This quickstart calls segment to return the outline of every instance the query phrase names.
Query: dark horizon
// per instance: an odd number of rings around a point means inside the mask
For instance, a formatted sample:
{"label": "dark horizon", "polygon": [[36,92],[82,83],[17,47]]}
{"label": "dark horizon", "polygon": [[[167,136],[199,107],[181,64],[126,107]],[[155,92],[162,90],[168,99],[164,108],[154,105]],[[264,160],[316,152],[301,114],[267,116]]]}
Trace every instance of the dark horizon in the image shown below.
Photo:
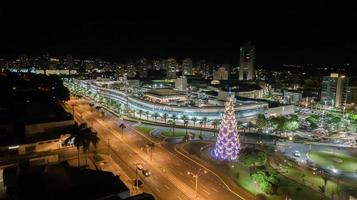
{"label": "dark horizon", "polygon": [[357,18],[356,3],[331,3],[327,1],[317,1],[313,3],[267,3],[218,6],[214,5],[205,6],[187,4],[158,6],[120,5],[111,6],[89,5],[59,5],[53,6],[44,4],[13,6],[8,5],[0,8],[0,21],[2,25],[0,52],[0,57],[11,57],[23,54],[30,56],[37,56],[47,52],[54,56],[65,56],[70,53],[75,58],[101,58],[112,61],[125,62],[130,58],[135,59],[140,57],[153,58],[164,58],[173,57],[181,59],[185,57],[189,57],[196,61],[202,59],[215,63],[226,63],[235,65],[239,63],[239,46],[251,40],[256,48],[257,65],[305,64],[309,63],[318,64],[328,64],[357,63],[357,44],[356,31],[354,27]]}

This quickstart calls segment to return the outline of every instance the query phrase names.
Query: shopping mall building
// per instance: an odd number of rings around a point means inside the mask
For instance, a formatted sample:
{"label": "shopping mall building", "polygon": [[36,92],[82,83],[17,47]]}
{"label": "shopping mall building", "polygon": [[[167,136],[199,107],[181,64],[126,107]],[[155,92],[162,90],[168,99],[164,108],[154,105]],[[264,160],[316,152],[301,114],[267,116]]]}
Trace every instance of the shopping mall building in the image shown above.
{"label": "shopping mall building", "polygon": [[[148,111],[150,114],[157,113],[161,116],[165,113],[170,116],[175,114],[179,119],[183,114],[190,118],[195,117],[199,119],[206,117],[210,120],[217,119],[221,119],[224,111],[224,106],[205,106],[205,107],[169,105],[155,102],[149,100],[145,98],[140,98],[132,94],[129,94],[125,92],[113,89],[110,89],[98,86],[95,81],[87,80],[82,80],[72,79],[65,82],[69,88],[75,88],[84,90],[91,94],[97,94],[128,106],[130,108],[136,110]],[[269,108],[268,103],[260,101],[242,101],[236,100],[236,117],[241,120],[254,118],[258,114],[278,115],[281,114],[292,114],[294,109],[291,105],[272,108]]]}

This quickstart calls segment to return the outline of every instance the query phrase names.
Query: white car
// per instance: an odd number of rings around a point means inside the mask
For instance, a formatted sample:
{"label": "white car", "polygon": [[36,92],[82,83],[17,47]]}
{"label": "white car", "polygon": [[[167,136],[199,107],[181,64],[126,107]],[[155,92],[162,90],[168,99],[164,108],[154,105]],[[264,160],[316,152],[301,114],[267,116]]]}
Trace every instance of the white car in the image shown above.
{"label": "white car", "polygon": [[293,155],[296,157],[300,157],[301,156],[300,152],[296,150],[296,151],[293,152]]}

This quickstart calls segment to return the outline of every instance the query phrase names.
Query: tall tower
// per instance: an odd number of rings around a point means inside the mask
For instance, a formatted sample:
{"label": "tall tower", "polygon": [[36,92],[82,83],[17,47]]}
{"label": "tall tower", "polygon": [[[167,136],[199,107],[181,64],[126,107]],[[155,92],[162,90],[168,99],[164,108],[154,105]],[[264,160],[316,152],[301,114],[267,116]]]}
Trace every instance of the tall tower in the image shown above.
{"label": "tall tower", "polygon": [[227,97],[227,101],[225,105],[225,109],[222,121],[220,127],[215,147],[211,153],[217,160],[223,160],[234,161],[238,158],[239,148],[240,150],[239,136],[237,128],[237,121],[235,115],[235,110],[233,100],[233,96],[231,95]]}
{"label": "tall tower", "polygon": [[339,107],[341,107],[345,105],[347,100],[348,78],[346,76],[335,73],[331,73],[331,75],[329,76],[325,76],[322,78],[321,89],[321,94],[320,103],[326,106]]}
{"label": "tall tower", "polygon": [[255,78],[255,71],[254,67],[255,61],[255,47],[250,43],[252,42],[249,42],[240,47],[240,61],[239,76],[239,80],[254,80]]}

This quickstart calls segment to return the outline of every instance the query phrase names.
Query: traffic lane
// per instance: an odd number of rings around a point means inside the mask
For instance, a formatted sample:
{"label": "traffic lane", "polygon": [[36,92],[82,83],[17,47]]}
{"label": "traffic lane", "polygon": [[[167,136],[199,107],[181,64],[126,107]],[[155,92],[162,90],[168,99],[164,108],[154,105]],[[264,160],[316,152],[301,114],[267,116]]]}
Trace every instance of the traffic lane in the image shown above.
{"label": "traffic lane", "polygon": [[[122,148],[122,145],[119,145],[120,142],[121,144],[121,142],[106,130],[105,131],[106,127],[102,127],[97,123],[96,122],[97,118],[88,117],[87,115],[87,122],[96,130],[97,130],[100,135],[104,135],[105,138],[110,138],[114,141],[111,143],[112,146],[114,142],[114,149],[119,149],[121,153],[122,152],[125,152],[120,156],[125,155],[129,155],[130,157],[123,158],[121,161],[124,162],[127,160],[132,160],[132,157],[136,157],[129,152],[125,150],[129,148]],[[162,196],[164,193],[164,197],[166,195],[163,199],[167,199],[167,195],[171,197],[176,195],[177,199],[190,199],[185,196],[185,194],[181,192],[181,193],[173,191],[172,188],[174,188],[174,185],[169,186],[169,184],[163,184],[164,188],[160,189],[161,183],[165,182],[165,180],[161,178],[160,181],[155,184],[155,187],[156,195]],[[134,161],[134,163],[129,164],[131,168],[129,171],[135,171],[135,163],[140,162],[140,161],[136,160],[138,161]],[[147,182],[146,178],[143,182]],[[170,192],[166,191],[166,190],[170,189]],[[150,184],[153,185],[153,183]],[[156,194],[159,193],[161,194]]]}
{"label": "traffic lane", "polygon": [[[122,141],[120,141],[108,131],[107,132],[107,127],[101,127],[97,123],[93,122],[92,123],[93,127],[101,134],[102,134],[107,138],[111,138],[111,147],[116,153],[121,152],[120,154],[121,160],[129,163],[127,163],[130,167],[132,171],[135,171],[136,167],[135,163],[145,163],[145,165],[150,165],[144,160],[140,159],[140,156],[138,155],[134,152],[128,151],[130,148],[125,148]],[[182,192],[179,192],[179,189],[175,187],[175,185],[165,179],[165,177],[161,176],[159,171],[155,169],[151,169],[151,170],[156,177],[158,177],[158,179],[155,183],[155,178],[151,179],[150,178],[146,178],[143,182],[155,186],[150,189],[157,191],[156,192],[156,194],[161,196],[166,190],[170,189],[170,192],[167,191],[167,195],[171,195],[175,194],[178,199],[191,199]],[[165,184],[161,184],[165,182],[167,182]]]}
{"label": "traffic lane", "polygon": [[[226,190],[226,189],[222,183],[219,182],[221,181],[216,181],[212,183],[211,181],[215,179],[217,177],[213,176],[215,177],[211,177],[209,181],[205,181],[204,179],[202,180],[206,183],[213,184],[210,188],[210,186],[203,186],[203,187],[202,191],[206,194],[204,196],[212,194],[207,190],[218,191],[219,193],[226,194],[230,194],[230,192]],[[194,171],[199,169],[192,169],[189,163],[185,171]],[[233,197],[229,195],[230,196],[225,197],[225,199],[236,199],[236,196]],[[217,190],[217,186],[221,186],[224,191],[221,191],[221,192]],[[177,169],[173,166],[170,167],[172,171],[177,171]],[[143,144],[147,142],[146,141],[142,141],[139,143]],[[179,162],[173,162],[177,164],[175,165],[181,165],[177,163]],[[191,181],[189,182],[193,184],[193,183],[192,179]],[[180,168],[182,171],[182,166]],[[169,157],[166,159],[170,159]],[[192,186],[193,187],[195,185],[192,185]]]}
{"label": "traffic lane", "polygon": [[[138,138],[138,135],[137,135],[131,131],[127,131],[129,130],[127,128],[125,131],[125,138],[129,139],[126,141],[129,143],[133,143],[134,146],[140,147],[140,144],[147,144],[147,141],[144,141],[141,135]],[[166,166],[166,170],[170,169],[172,170],[166,172],[173,172],[182,171],[182,166],[175,160],[174,164],[178,166],[170,167],[171,166]],[[160,153],[156,151],[155,154],[155,159],[156,157],[163,158],[163,160],[170,160],[170,157],[168,156],[163,152]],[[199,195],[206,196],[207,200],[211,194],[207,189],[203,189],[202,191],[204,191]],[[198,168],[196,169],[189,168],[185,170],[188,171],[190,170],[194,172],[196,170],[198,170]],[[226,196],[225,199],[233,199],[232,196],[223,195]],[[194,187],[194,183],[193,182],[191,186],[192,188]],[[182,178],[187,179],[187,174],[185,178],[185,176]],[[158,157],[156,154],[159,154],[157,153],[161,154]],[[222,191],[225,193],[227,193],[227,191]],[[212,190],[217,190],[216,188]],[[187,181],[184,182],[187,184]],[[179,177],[177,178],[181,178],[183,177]],[[192,181],[191,179],[190,184]],[[174,168],[177,167],[179,168]]]}
{"label": "traffic lane", "polygon": [[[186,174],[188,170],[194,173],[198,171],[201,167],[196,164],[196,163],[184,161],[179,157],[175,154],[164,149],[160,148],[155,148],[155,154],[154,159],[159,159],[163,163],[169,161],[171,165],[165,165],[166,169],[171,170],[169,171],[175,172],[176,176],[179,175],[178,178],[185,179],[192,179],[185,183],[194,188],[195,184],[192,178]],[[221,197],[219,198],[230,199],[237,199],[237,197],[228,190],[221,182],[217,177],[209,172],[209,173],[202,176],[202,181],[199,181],[199,184],[207,184],[203,188],[199,193],[201,196],[205,196],[209,199],[212,195],[212,193],[220,193]],[[134,130],[131,134],[128,134],[128,137],[133,136],[133,140],[137,140],[140,138],[145,139],[140,134],[139,138]],[[145,141],[137,141],[137,143],[143,144],[148,143]],[[204,176],[208,176],[210,178],[205,179]],[[209,192],[210,190],[215,192]]]}

